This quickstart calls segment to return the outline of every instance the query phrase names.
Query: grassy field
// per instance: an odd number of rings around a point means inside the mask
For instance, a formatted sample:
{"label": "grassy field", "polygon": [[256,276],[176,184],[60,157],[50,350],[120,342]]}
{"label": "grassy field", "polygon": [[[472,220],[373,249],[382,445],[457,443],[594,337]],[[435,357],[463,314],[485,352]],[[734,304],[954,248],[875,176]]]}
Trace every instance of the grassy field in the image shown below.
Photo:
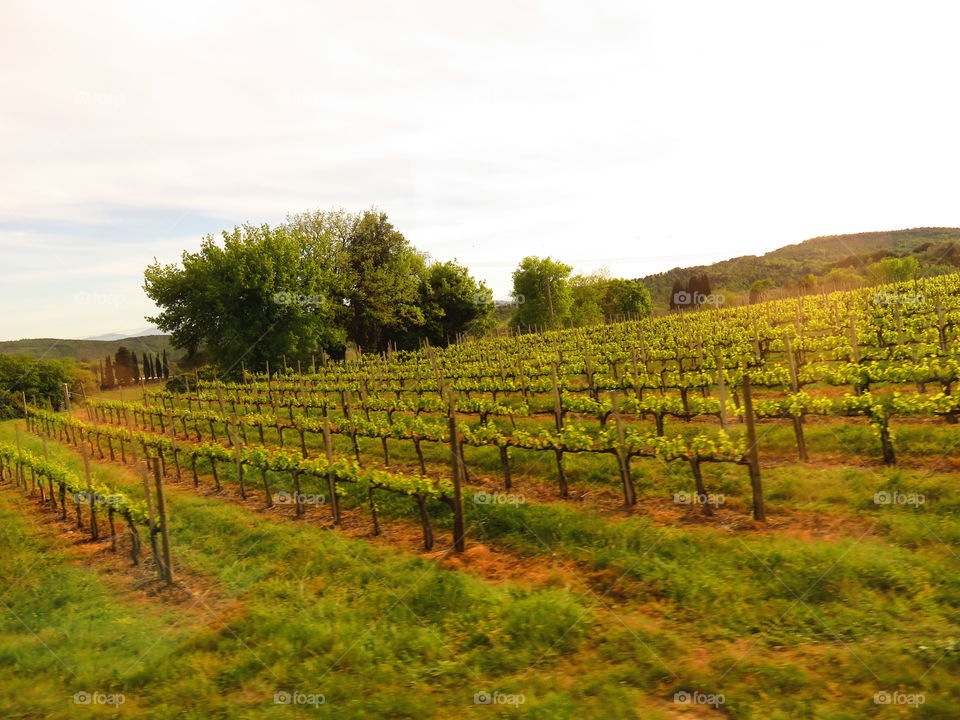
{"label": "grassy field", "polygon": [[[956,717],[960,590],[957,473],[932,470],[956,432],[939,425],[916,454],[916,467],[884,468],[867,459],[854,463],[771,463],[764,471],[771,522],[760,528],[748,518],[749,485],[741,468],[711,469],[707,482],[727,500],[714,520],[663,500],[689,487],[689,478],[651,462],[637,467],[642,502],[633,514],[617,509],[603,463],[578,457],[570,466],[578,501],[553,499],[549,463],[531,459],[516,483],[522,503],[467,503],[471,547],[464,557],[419,552],[407,500],[384,498],[380,504],[383,534],[371,538],[360,498],[348,497],[345,529],[329,530],[322,507],[300,522],[282,508],[263,510],[262,496],[241,503],[229,489],[214,495],[207,477],[198,493],[189,483],[170,485],[169,497],[177,588],[160,592],[148,572],[44,513],[8,484],[0,495],[5,656],[4,713],[11,717],[269,717],[413,718],[417,717],[638,718],[703,717],[769,718]],[[140,480],[129,468],[97,462],[94,474],[111,484],[139,494]],[[126,696],[120,707],[74,704],[73,694],[82,691]],[[876,505],[875,492],[922,493],[923,505]],[[475,487],[494,487],[493,460],[477,450]],[[767,449],[789,456],[790,433],[775,427],[764,439]],[[83,464],[74,450],[48,442],[49,451],[80,470]],[[430,508],[445,546],[450,514],[439,504]],[[876,704],[887,693],[899,703],[922,694],[922,704]],[[291,692],[306,705],[275,703]],[[12,440],[12,423],[0,426],[0,440]],[[394,463],[413,461],[398,447]],[[372,461],[380,443],[363,445]],[[861,430],[853,425],[847,442],[857,442]]]}

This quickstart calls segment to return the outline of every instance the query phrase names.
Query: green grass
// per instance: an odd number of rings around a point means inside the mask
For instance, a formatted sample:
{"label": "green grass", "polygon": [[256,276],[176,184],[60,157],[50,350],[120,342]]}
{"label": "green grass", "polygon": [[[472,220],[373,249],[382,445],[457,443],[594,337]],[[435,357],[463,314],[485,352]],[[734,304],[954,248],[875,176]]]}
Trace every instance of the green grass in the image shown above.
{"label": "green grass", "polygon": [[[588,673],[597,691],[586,696],[565,681],[563,665],[587,651],[586,636],[595,619],[590,603],[563,589],[491,586],[471,575],[443,570],[421,557],[347,538],[312,526],[267,519],[218,500],[173,492],[169,495],[175,567],[208,576],[218,595],[241,603],[242,613],[221,622],[212,606],[207,624],[186,637],[149,628],[142,642],[158,641],[140,665],[133,662],[141,646],[125,649],[127,623],[121,621],[122,599],[113,601],[119,609],[98,615],[96,625],[78,634],[77,629],[90,621],[76,606],[99,605],[109,592],[88,593],[85,588],[97,581],[92,573],[73,567],[49,548],[31,547],[22,541],[25,522],[19,517],[19,534],[5,522],[0,535],[4,549],[23,549],[23,556],[3,577],[9,583],[39,554],[58,559],[46,580],[56,585],[61,575],[78,581],[61,585],[59,607],[34,607],[18,598],[14,610],[29,619],[33,631],[51,636],[50,649],[34,648],[35,665],[11,661],[10,672],[44,673],[52,697],[46,717],[75,717],[76,707],[64,699],[79,689],[110,688],[126,694],[137,716],[161,717],[291,717],[292,708],[272,703],[276,691],[325,694],[324,716],[350,718],[484,716],[490,709],[473,703],[473,693],[489,690],[525,695],[526,703],[518,712],[521,717],[600,716],[600,708],[611,707],[627,718],[642,701],[642,692],[604,679],[613,670],[598,664]],[[51,653],[69,658],[68,665],[91,668],[79,687],[61,676]],[[118,467],[97,466],[97,475],[136,493],[137,480]],[[29,717],[30,698],[3,692],[11,716]],[[16,642],[29,644],[33,632],[5,617]],[[11,488],[0,493],[5,511],[16,517],[18,497]],[[53,444],[50,451],[79,469],[79,459]],[[147,608],[161,617],[168,612],[160,602]],[[86,645],[90,633],[100,638],[96,646]],[[60,622],[71,624],[67,631],[55,631]],[[9,423],[0,436],[9,440]]]}
{"label": "green grass", "polygon": [[[324,693],[328,702],[313,715],[344,718],[461,717],[593,718],[674,716],[673,693],[683,690],[724,694],[726,701],[717,717],[776,718],[954,717],[960,689],[955,679],[960,671],[960,572],[952,544],[959,541],[957,477],[912,469],[783,465],[764,471],[771,511],[829,512],[856,520],[854,531],[827,542],[785,533],[731,532],[708,526],[660,526],[647,516],[614,521],[576,503],[466,504],[472,538],[565,566],[591,580],[594,593],[558,580],[553,587],[489,584],[474,576],[440,569],[421,557],[186,492],[170,491],[175,566],[210,579],[220,597],[237,602],[243,612],[160,638],[154,662],[126,676],[120,671],[124,629],[114,615],[105,615],[95,631],[103,638],[96,658],[64,634],[52,649],[96,669],[135,699],[138,717],[288,717],[292,708],[271,704],[276,690]],[[638,465],[643,498],[668,500],[673,491],[689,488],[689,476],[653,462]],[[749,507],[748,484],[741,467],[710,467],[707,483],[745,513]],[[527,703],[516,709],[473,705],[473,693],[484,690],[525,694]],[[927,701],[919,709],[873,705],[874,692],[925,692]],[[921,507],[874,505],[873,492],[898,489],[926,495]],[[385,523],[412,518],[410,501],[386,495],[380,502]],[[51,665],[29,675],[66,698],[76,686],[60,677]],[[96,465],[98,475],[137,492],[136,478],[117,466]],[[135,606],[161,628],[169,611],[158,601]],[[30,545],[21,535],[0,529],[3,551]],[[84,594],[65,581],[63,607],[83,606]],[[449,510],[431,506],[438,532],[447,533]],[[40,629],[56,622],[48,606],[30,616]],[[59,561],[86,584],[98,584],[96,574]],[[8,623],[5,633],[26,644],[31,634]],[[4,690],[12,715],[29,704]],[[50,450],[80,468],[76,455],[52,444]],[[55,708],[49,717],[76,717],[73,707]],[[584,463],[583,472],[601,480],[605,469]],[[121,596],[113,599],[119,613],[132,603]],[[16,518],[8,489],[0,497]],[[0,439],[10,439],[10,424],[0,427]]]}

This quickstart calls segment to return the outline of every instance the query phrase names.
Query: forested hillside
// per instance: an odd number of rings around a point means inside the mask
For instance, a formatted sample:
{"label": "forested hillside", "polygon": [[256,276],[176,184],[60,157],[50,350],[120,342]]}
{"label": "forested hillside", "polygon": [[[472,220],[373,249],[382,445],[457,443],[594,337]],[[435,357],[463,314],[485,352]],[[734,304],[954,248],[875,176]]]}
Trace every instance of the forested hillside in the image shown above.
{"label": "forested hillside", "polygon": [[[821,283],[834,286],[826,289],[844,289],[869,282],[869,267],[887,257],[916,257],[920,275],[934,275],[956,270],[960,265],[960,228],[917,228],[897,231],[871,232],[819,237],[783,247],[760,256],[742,256],[707,265],[678,268],[639,279],[649,288],[655,306],[667,306],[675,282],[687,283],[691,277],[706,274],[714,291],[723,290],[733,293],[748,293],[754,284],[762,284],[761,290],[803,288],[811,289]],[[876,282],[888,281],[895,278],[877,277]],[[861,282],[854,275],[862,277]]]}
{"label": "forested hillside", "polygon": [[70,358],[84,362],[95,362],[107,355],[114,355],[120,347],[126,347],[140,354],[144,352],[155,354],[161,353],[165,350],[178,356],[182,353],[172,350],[169,335],[140,336],[108,341],[42,338],[25,339],[0,342],[0,354],[30,356],[35,358],[54,359],[63,359]]}

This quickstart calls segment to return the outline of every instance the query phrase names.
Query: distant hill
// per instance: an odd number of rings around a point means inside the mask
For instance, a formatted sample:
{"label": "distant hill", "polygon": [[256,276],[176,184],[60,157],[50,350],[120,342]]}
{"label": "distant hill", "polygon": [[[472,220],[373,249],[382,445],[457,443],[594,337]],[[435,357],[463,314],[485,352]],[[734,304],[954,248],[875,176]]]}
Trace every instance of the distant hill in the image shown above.
{"label": "distant hill", "polygon": [[857,271],[886,256],[915,255],[923,267],[944,266],[960,267],[960,228],[918,228],[912,229],[818,237],[783,247],[760,256],[743,256],[706,265],[678,268],[639,279],[648,287],[655,303],[661,305],[667,302],[674,280],[688,281],[691,276],[706,273],[714,290],[721,288],[740,292],[748,290],[753,282],[766,279],[778,287],[784,287],[809,275],[822,276],[834,268],[850,268]]}
{"label": "distant hill", "polygon": [[11,341],[0,341],[0,354],[25,355],[40,359],[53,359],[72,358],[80,361],[95,362],[109,354],[114,355],[119,347],[124,346],[136,353],[139,357],[144,353],[157,353],[166,349],[171,361],[180,354],[171,347],[169,335],[155,334],[153,335],[129,337],[113,340],[85,340],[42,338]]}
{"label": "distant hill", "polygon": [[97,336],[88,337],[81,339],[88,340],[108,341],[113,340],[122,340],[130,338],[138,338],[143,336],[160,335],[164,334],[158,328],[151,326],[141,330],[133,331],[109,333]]}

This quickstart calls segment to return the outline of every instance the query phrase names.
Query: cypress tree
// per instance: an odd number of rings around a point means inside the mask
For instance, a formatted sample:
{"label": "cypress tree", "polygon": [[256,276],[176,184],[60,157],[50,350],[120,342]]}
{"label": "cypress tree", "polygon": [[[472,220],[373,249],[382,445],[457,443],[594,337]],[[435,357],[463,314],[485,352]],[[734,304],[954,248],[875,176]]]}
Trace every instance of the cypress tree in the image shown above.
{"label": "cypress tree", "polygon": [[163,377],[168,380],[169,377],[169,367],[166,349],[163,349],[162,353],[162,357]]}
{"label": "cypress tree", "polygon": [[111,357],[108,355],[105,360],[105,387],[110,388],[115,387],[116,381]]}
{"label": "cypress tree", "polygon": [[138,360],[135,352],[131,350],[131,363],[130,368],[133,381],[139,383],[141,375]]}
{"label": "cypress tree", "polygon": [[114,362],[114,368],[117,384],[123,384],[129,383],[133,378],[132,373],[130,352],[125,346],[121,346],[115,353]]}

